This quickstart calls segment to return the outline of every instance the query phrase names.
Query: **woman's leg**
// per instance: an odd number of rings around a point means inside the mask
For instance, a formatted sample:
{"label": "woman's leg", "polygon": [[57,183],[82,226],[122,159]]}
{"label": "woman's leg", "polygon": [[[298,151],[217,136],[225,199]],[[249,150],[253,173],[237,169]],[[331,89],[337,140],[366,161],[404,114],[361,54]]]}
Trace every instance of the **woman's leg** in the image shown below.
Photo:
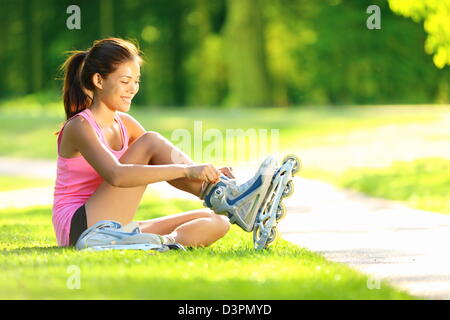
{"label": "woman's leg", "polygon": [[[163,136],[156,132],[149,132],[149,134],[153,135],[153,139],[158,148],[158,152],[154,153],[149,163],[153,165],[158,165],[174,163],[181,164],[194,164],[194,161],[178,148],[169,140]],[[167,182],[177,188],[195,195],[195,196],[199,196],[202,186],[202,181],[196,181],[191,179],[183,178],[172,180]]]}
{"label": "woman's leg", "polygon": [[[147,186],[142,186],[130,188],[121,188],[113,186],[104,181],[96,190],[88,200],[86,204],[86,209],[87,223],[88,227],[102,220],[114,220],[119,222],[124,225],[132,221],[139,204]],[[148,164],[152,154],[151,154],[149,145],[151,141],[148,136],[144,134],[132,144],[120,159],[119,161],[124,164]]]}
{"label": "woman's leg", "polygon": [[[120,188],[112,186],[104,181],[89,199],[86,204],[87,223],[88,227],[102,220],[115,220],[125,225],[132,221],[147,186],[128,188]],[[191,237],[197,233],[200,245],[213,242],[218,239],[216,236],[229,228],[229,222],[222,218],[213,218],[215,214],[204,210],[174,215],[173,220],[168,217],[156,219],[157,223],[151,224],[147,221],[143,222],[142,228],[145,233],[153,229],[161,232],[158,234],[172,233],[183,224],[189,223],[174,234],[175,239],[182,244],[189,245],[194,242]],[[134,142],[120,159],[120,163],[135,164],[167,164],[174,163],[168,154],[180,152],[177,148],[170,149],[171,144],[166,141],[161,135],[149,131]],[[193,194],[198,195],[201,189],[201,181],[185,181],[189,179],[179,179],[173,185]],[[197,230],[202,228],[207,229],[205,236]],[[186,155],[184,161],[191,161]],[[148,228],[147,225],[154,225]]]}
{"label": "woman's leg", "polygon": [[159,234],[167,234],[173,237],[177,243],[187,246],[207,246],[221,238],[226,234],[230,227],[229,219],[225,216],[216,214],[209,209],[200,209],[186,212],[144,221],[138,221],[140,227],[143,232]]}

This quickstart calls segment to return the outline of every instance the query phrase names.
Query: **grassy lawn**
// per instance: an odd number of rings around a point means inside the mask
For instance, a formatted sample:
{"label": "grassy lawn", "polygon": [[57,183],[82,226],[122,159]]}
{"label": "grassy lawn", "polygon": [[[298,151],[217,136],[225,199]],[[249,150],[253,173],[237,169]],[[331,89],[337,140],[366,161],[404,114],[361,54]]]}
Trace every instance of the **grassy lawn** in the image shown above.
{"label": "grassy lawn", "polygon": [[354,168],[347,171],[342,174],[333,174],[329,172],[320,172],[308,173],[306,176],[317,178],[324,180],[341,187],[358,191],[376,197],[400,201],[404,202],[409,207],[440,213],[450,214],[450,160],[441,158],[424,158],[408,162],[403,161],[395,162],[392,166],[384,168]]}
{"label": "grassy lawn", "polygon": [[391,167],[378,169],[351,170],[340,180],[339,184],[346,188],[357,190],[376,197],[402,201],[407,205],[411,207],[436,212],[450,214],[450,160],[437,158],[427,158],[425,159],[420,159],[410,162],[396,162]]}
{"label": "grassy lawn", "polygon": [[[194,121],[202,121],[203,148],[207,147],[209,143],[204,135],[209,129],[217,129],[226,140],[226,130],[235,129],[250,130],[266,130],[268,144],[272,144],[272,129],[279,130],[279,151],[293,152],[304,148],[337,144],[336,135],[350,133],[356,130],[411,123],[430,123],[437,120],[449,112],[448,108],[436,107],[393,106],[379,107],[366,106],[334,108],[290,108],[240,109],[192,108],[188,109],[170,108],[140,108],[132,106],[130,113],[148,130],[159,132],[172,141],[175,129],[186,129],[194,138]],[[53,134],[64,120],[63,106],[58,102],[47,102],[48,98],[25,97],[0,103],[0,155],[20,157],[55,159],[56,151],[56,140]],[[241,155],[242,149],[236,150],[237,146],[226,149],[227,156],[231,154],[230,158],[235,160],[234,154]],[[213,156],[204,155],[203,161],[224,161]],[[248,160],[255,155],[248,154],[243,161]],[[275,146],[269,145],[268,153]]]}
{"label": "grassy lawn", "polygon": [[[344,265],[329,262],[322,257],[279,239],[269,251],[257,252],[252,249],[252,236],[234,226],[226,236],[208,248],[191,249],[186,252],[173,251],[164,253],[133,251],[123,252],[80,252],[73,249],[57,247],[51,223],[51,207],[34,207],[26,209],[6,209],[0,212],[0,299],[415,299],[409,295],[382,283],[380,290],[369,290],[367,284],[368,278]],[[198,208],[200,203],[191,201],[164,201],[148,197],[141,206],[136,219],[149,219],[164,215]],[[67,285],[74,265],[80,272],[80,289],[68,289]]]}
{"label": "grassy lawn", "polygon": [[41,179],[31,178],[16,176],[8,176],[0,175],[0,192],[10,191],[14,190],[30,188],[45,187],[49,187],[54,185],[54,181],[51,179]]}

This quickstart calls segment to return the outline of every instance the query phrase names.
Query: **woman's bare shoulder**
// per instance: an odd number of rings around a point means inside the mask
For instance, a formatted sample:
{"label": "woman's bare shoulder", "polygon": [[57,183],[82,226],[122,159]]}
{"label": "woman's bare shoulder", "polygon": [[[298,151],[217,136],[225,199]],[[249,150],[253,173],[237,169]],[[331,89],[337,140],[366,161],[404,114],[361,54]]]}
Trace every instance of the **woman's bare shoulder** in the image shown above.
{"label": "woman's bare shoulder", "polygon": [[82,141],[92,141],[98,138],[94,128],[91,125],[84,117],[80,116],[76,116],[68,121],[65,125],[63,134],[62,143],[66,143],[69,145],[78,145]]}
{"label": "woman's bare shoulder", "polygon": [[79,139],[84,139],[91,140],[91,135],[96,133],[92,133],[93,130],[87,120],[80,116],[76,116],[66,122],[63,129],[61,142],[60,147],[60,154],[62,157],[69,158],[75,157],[80,155],[78,148],[74,145],[77,145]]}
{"label": "woman's bare shoulder", "polygon": [[74,133],[79,133],[82,131],[86,130],[90,125],[89,123],[84,117],[80,116],[76,116],[71,119],[67,121],[64,127],[64,132],[68,133],[67,134],[67,135],[71,135]]}

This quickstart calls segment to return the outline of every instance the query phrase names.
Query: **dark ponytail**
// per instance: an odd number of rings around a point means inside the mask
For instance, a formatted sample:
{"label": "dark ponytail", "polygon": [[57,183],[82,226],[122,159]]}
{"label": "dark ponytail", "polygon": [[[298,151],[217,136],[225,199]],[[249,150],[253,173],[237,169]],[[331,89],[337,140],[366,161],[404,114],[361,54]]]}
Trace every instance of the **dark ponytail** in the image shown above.
{"label": "dark ponytail", "polygon": [[66,119],[68,119],[89,107],[93,100],[93,96],[96,88],[92,82],[92,78],[94,74],[99,73],[105,80],[108,75],[116,70],[119,64],[134,59],[136,59],[141,66],[144,60],[141,57],[141,53],[137,45],[130,41],[118,38],[109,38],[95,41],[93,45],[88,51],[70,51],[71,54],[61,67],[64,73],[63,97]]}
{"label": "dark ponytail", "polygon": [[88,53],[87,51],[71,51],[72,55],[65,61],[61,68],[64,69],[64,74],[63,97],[66,119],[68,119],[87,108],[92,103],[92,97],[87,95],[81,79],[81,71],[83,67],[85,59]]}

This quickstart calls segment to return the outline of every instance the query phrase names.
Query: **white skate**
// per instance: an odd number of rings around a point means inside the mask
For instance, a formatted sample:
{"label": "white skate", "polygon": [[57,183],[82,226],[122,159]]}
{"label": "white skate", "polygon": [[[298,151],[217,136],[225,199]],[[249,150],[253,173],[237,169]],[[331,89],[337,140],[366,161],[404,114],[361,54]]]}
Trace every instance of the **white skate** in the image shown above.
{"label": "white skate", "polygon": [[215,213],[228,215],[230,222],[236,224],[249,233],[253,230],[259,209],[263,203],[266,194],[270,187],[272,178],[276,168],[276,161],[274,157],[270,156],[263,161],[255,175],[249,180],[241,185],[237,185],[235,180],[222,176],[217,184],[209,184],[199,197],[204,200],[204,205],[212,209]]}
{"label": "white skate", "polygon": [[270,156],[265,159],[256,173],[253,178],[238,186],[235,180],[222,176],[221,181],[215,184],[209,184],[199,197],[204,200],[204,205],[210,208],[218,214],[227,214],[231,223],[237,224],[245,231],[249,232],[253,231],[254,246],[258,250],[266,248],[275,240],[277,233],[277,221],[284,217],[286,210],[281,200],[293,194],[293,184],[292,177],[300,168],[301,162],[295,155],[290,155],[285,158],[281,167],[276,170],[276,161],[274,157]]}
{"label": "white skate", "polygon": [[78,250],[99,251],[110,250],[152,250],[163,252],[173,249],[177,249],[186,250],[180,244],[168,245],[163,244],[163,239],[160,235],[141,232],[138,225],[133,223],[123,227],[119,222],[108,220],[103,220],[86,229],[80,236],[76,243],[75,248]]}

